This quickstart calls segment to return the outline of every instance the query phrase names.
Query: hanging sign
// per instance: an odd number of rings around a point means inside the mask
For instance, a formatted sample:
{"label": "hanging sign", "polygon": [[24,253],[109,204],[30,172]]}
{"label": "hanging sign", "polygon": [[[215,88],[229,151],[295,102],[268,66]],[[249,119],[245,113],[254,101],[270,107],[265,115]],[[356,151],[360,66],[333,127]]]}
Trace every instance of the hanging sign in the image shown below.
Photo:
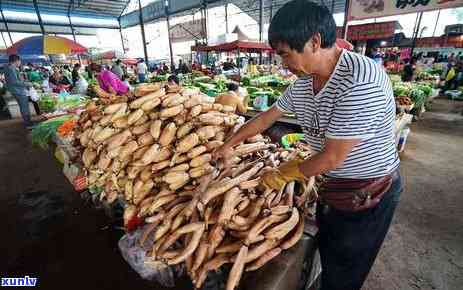
{"label": "hanging sign", "polygon": [[441,9],[451,8],[463,6],[463,0],[351,0],[349,10],[349,20],[355,20],[388,16],[411,13]]}
{"label": "hanging sign", "polygon": [[347,39],[352,41],[359,40],[380,39],[389,38],[393,36],[397,26],[397,21],[389,21],[391,22],[372,23],[356,25],[348,26]]}

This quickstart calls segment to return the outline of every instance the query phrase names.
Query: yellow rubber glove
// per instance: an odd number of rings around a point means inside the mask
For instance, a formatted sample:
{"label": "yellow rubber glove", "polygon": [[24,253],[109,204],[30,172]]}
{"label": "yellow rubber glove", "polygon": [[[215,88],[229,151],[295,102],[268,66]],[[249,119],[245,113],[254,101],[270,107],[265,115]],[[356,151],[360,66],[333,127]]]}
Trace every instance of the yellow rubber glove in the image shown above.
{"label": "yellow rubber glove", "polygon": [[305,175],[300,171],[299,166],[304,160],[298,159],[293,159],[293,160],[286,162],[282,164],[276,169],[271,170],[264,173],[261,178],[261,184],[267,189],[271,189],[277,191],[281,190],[282,187],[289,182],[294,181],[302,181],[306,179]]}

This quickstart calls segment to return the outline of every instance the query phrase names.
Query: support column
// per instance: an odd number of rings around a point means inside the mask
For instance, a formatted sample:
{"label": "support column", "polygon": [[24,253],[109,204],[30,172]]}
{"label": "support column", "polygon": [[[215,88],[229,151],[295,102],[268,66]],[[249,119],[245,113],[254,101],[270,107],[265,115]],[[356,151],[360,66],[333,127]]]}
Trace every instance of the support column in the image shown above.
{"label": "support column", "polygon": [[41,29],[42,34],[44,35],[46,34],[43,24],[41,16],[37,2],[37,0],[33,0],[34,7],[37,15],[39,24]]}
{"label": "support column", "polygon": [[138,0],[139,8],[139,19],[141,30],[142,39],[144,52],[145,63],[148,65],[148,54],[146,44],[146,40],[144,26],[144,21],[143,19],[141,2],[142,1]]}
{"label": "support column", "polygon": [[204,18],[204,29],[205,43],[207,46],[208,42],[208,29],[207,25],[208,19],[207,2],[206,0],[203,0],[203,4]]}
{"label": "support column", "polygon": [[438,15],[437,16],[435,25],[432,36],[433,36],[434,38],[435,34],[437,27],[440,16],[441,11],[439,8],[438,13]]}
{"label": "support column", "polygon": [[[259,0],[259,42],[263,42],[263,10],[264,0]],[[262,51],[260,51],[259,54],[259,64],[262,64]]]}
{"label": "support column", "polygon": [[13,42],[11,34],[9,30],[9,27],[7,22],[4,16],[3,10],[1,4],[1,0],[0,3],[0,11],[3,23],[4,23],[7,33],[8,34],[11,45],[13,44]]}
{"label": "support column", "polygon": [[343,32],[343,39],[347,40],[348,23],[349,9],[350,4],[350,0],[346,0],[345,4],[344,15]]}
{"label": "support column", "polygon": [[125,47],[124,40],[122,32],[122,28],[120,22],[120,18],[118,19],[119,25],[119,29],[121,41],[122,49],[123,49],[123,53],[125,56]]}
{"label": "support column", "polygon": [[414,32],[410,54],[411,59],[413,57],[413,53],[416,45],[416,40],[418,36],[420,29],[423,13],[424,12],[420,12],[419,15],[418,20],[415,31]]}
{"label": "support column", "polygon": [[271,22],[273,15],[273,0],[270,0],[270,4],[269,17],[269,23]]}
{"label": "support column", "polygon": [[8,46],[5,39],[4,34],[3,36],[3,31],[0,31],[1,35],[2,38],[6,49],[7,47],[8,49]]}
{"label": "support column", "polygon": [[229,32],[228,19],[228,0],[225,4],[225,20],[226,30],[226,34],[230,33]]}
{"label": "support column", "polygon": [[169,9],[170,1],[168,0],[166,0],[165,5],[165,10],[167,26],[168,36],[168,40],[170,57],[171,69],[175,68],[174,67],[174,61],[172,45],[170,29],[170,14]]}

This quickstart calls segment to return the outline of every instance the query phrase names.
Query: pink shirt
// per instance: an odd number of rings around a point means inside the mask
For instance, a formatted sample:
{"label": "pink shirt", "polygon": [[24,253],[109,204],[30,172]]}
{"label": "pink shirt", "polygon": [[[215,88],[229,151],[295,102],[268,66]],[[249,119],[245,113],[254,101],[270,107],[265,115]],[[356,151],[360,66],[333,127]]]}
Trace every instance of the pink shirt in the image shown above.
{"label": "pink shirt", "polygon": [[110,71],[106,70],[103,70],[97,77],[100,87],[107,92],[109,92],[109,86],[111,86],[118,96],[119,95],[123,95],[127,93],[129,89],[127,85],[118,78],[115,74]]}

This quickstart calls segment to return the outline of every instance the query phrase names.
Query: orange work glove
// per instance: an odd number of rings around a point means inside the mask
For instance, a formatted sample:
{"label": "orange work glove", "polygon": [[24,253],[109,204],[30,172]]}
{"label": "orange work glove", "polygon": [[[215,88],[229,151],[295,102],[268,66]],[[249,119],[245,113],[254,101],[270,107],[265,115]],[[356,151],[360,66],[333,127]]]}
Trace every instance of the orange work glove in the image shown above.
{"label": "orange work glove", "polygon": [[277,191],[281,190],[281,188],[289,182],[294,181],[302,181],[306,179],[305,175],[300,171],[299,166],[304,160],[300,159],[293,159],[293,160],[283,163],[276,169],[269,170],[262,175],[261,180],[261,184],[267,189],[271,189]]}

